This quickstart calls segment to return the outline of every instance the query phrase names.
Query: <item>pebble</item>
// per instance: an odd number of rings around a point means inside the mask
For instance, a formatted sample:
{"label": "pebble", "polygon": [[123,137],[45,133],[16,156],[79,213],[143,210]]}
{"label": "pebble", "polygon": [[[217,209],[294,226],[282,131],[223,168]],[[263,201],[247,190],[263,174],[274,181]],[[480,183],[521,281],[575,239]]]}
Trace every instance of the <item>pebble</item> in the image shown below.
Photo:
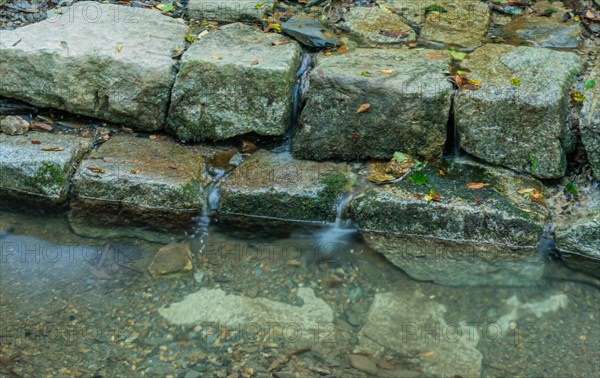
{"label": "pebble", "polygon": [[362,371],[370,375],[375,375],[378,373],[378,369],[376,365],[366,356],[353,354],[349,356],[351,366],[358,370]]}
{"label": "pebble", "polygon": [[0,121],[0,127],[3,132],[10,135],[21,135],[27,133],[29,130],[29,123],[22,118],[17,116],[7,116]]}

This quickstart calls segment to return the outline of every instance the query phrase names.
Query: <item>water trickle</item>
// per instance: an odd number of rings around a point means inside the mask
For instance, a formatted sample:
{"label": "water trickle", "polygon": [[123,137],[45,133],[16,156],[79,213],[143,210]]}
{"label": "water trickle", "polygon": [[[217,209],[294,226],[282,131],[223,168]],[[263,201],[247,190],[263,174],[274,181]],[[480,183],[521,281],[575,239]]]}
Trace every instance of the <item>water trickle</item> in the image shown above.
{"label": "water trickle", "polygon": [[356,233],[356,228],[352,224],[351,220],[348,215],[349,213],[349,205],[351,197],[351,193],[345,193],[340,199],[336,207],[336,218],[334,223],[319,233],[317,239],[321,250],[322,250],[329,254],[333,248],[337,251],[339,251],[341,247],[349,242],[352,235]]}
{"label": "water trickle", "polygon": [[199,252],[203,254],[205,247],[206,239],[207,239],[211,222],[218,216],[217,214],[220,194],[219,187],[221,180],[226,174],[226,170],[215,169],[216,174],[211,182],[206,187],[202,188],[202,194],[201,213],[196,220],[196,228],[194,235],[200,243]]}

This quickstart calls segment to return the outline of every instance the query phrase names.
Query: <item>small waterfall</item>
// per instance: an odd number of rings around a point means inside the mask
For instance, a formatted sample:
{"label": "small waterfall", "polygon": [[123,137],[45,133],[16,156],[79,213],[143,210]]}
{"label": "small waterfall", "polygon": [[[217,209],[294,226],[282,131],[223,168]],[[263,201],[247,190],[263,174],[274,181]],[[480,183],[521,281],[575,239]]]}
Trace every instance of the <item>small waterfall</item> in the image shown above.
{"label": "small waterfall", "polygon": [[221,180],[226,174],[225,170],[215,170],[216,174],[213,179],[202,191],[201,215],[197,217],[196,229],[193,236],[199,241],[200,245],[199,252],[202,253],[204,252],[211,222],[217,215],[220,194],[219,187]]}
{"label": "small waterfall", "polygon": [[348,215],[349,211],[349,204],[351,197],[351,193],[345,193],[340,199],[336,207],[336,218],[334,223],[319,233],[318,237],[318,241],[320,248],[326,251],[331,249],[334,246],[339,246],[348,242],[348,237],[356,232]]}

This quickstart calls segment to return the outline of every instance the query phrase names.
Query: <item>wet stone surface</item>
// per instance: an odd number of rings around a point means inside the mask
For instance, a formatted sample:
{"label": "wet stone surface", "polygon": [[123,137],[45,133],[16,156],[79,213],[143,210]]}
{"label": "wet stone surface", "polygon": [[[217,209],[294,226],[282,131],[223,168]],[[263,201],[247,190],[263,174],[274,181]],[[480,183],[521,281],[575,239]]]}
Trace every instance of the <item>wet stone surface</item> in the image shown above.
{"label": "wet stone surface", "polygon": [[173,89],[168,122],[170,130],[183,140],[225,139],[251,132],[273,136],[282,135],[286,130],[291,107],[292,91],[295,81],[296,70],[299,63],[300,47],[296,42],[292,41],[282,45],[272,44],[283,39],[281,35],[264,33],[246,25],[237,23],[224,26],[218,31],[210,33],[191,46],[182,57],[182,64]]}
{"label": "wet stone surface", "polygon": [[60,205],[66,201],[70,185],[70,181],[75,169],[74,165],[91,147],[92,143],[91,139],[68,135],[60,135],[38,132],[30,132],[26,135],[12,136],[4,133],[0,134],[0,176],[2,180],[0,187],[2,195],[2,202],[17,207],[28,202],[40,205]]}
{"label": "wet stone surface", "polygon": [[352,180],[349,166],[330,162],[322,163],[295,159],[288,153],[273,153],[262,150],[254,154],[234,171],[221,186],[221,194],[220,211],[222,215],[229,215],[270,218],[291,221],[333,222],[336,217],[336,207],[341,200],[344,193],[348,191]]}
{"label": "wet stone surface", "polygon": [[571,87],[577,75],[583,71],[583,60],[573,53],[553,51],[549,49],[488,44],[468,55],[461,63],[461,68],[470,70],[468,78],[482,83],[477,90],[458,92],[454,99],[454,119],[460,135],[460,145],[465,151],[492,164],[501,165],[542,178],[560,178],[566,173],[566,158],[570,137],[566,123],[569,110]]}
{"label": "wet stone surface", "polygon": [[596,180],[600,180],[600,60],[598,60],[592,70],[586,82],[594,81],[595,85],[584,93],[585,99],[581,114],[580,127],[582,143],[584,144],[588,159],[592,167]]}
{"label": "wet stone surface", "polygon": [[[183,48],[187,27],[182,21],[163,16],[151,10],[90,2],[79,2],[73,6],[61,8],[61,13],[54,13],[46,20],[14,30],[0,30],[0,59],[3,63],[0,68],[0,95],[25,101],[37,106],[54,108],[147,130],[158,130],[164,125],[171,88],[175,79],[174,62],[170,55],[173,51]],[[95,22],[89,22],[93,14]]]}
{"label": "wet stone surface", "polygon": [[275,0],[269,0],[258,2],[254,0],[188,0],[188,13],[190,18],[208,20],[224,21],[235,22],[239,21],[248,22],[258,22],[273,10]]}
{"label": "wet stone surface", "polygon": [[[409,50],[401,49],[358,49],[347,54],[318,57],[315,67],[310,73],[307,103],[300,117],[300,128],[294,138],[292,148],[294,156],[318,160],[332,159],[355,160],[370,158],[389,159],[395,151],[401,151],[414,155],[429,157],[441,156],[446,138],[446,126],[449,115],[452,86],[443,75],[448,63],[448,59],[427,59],[425,55],[437,51],[422,49]],[[363,113],[357,110],[364,104],[369,104],[369,109]]]}
{"label": "wet stone surface", "polygon": [[166,138],[159,140],[154,140],[124,135],[116,135],[89,154],[82,162],[73,180],[73,194],[70,217],[73,227],[83,234],[89,226],[143,226],[161,230],[175,230],[179,228],[191,228],[192,218],[201,212],[202,185],[207,183],[209,179],[204,175],[203,158],[196,148],[183,146]]}
{"label": "wet stone surface", "polygon": [[404,23],[401,17],[379,7],[356,7],[351,9],[348,13],[344,14],[344,20],[336,24],[340,29],[349,31],[361,39],[361,42],[369,46],[381,44],[383,45],[394,44],[408,43],[416,41],[416,34],[412,28]]}

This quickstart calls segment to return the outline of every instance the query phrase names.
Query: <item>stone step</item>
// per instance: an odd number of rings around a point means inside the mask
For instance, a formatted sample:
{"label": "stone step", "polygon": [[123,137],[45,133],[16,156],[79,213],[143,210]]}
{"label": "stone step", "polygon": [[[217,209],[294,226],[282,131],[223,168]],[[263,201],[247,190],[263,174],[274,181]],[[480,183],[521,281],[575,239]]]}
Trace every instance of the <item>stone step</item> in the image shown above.
{"label": "stone step", "polygon": [[[446,78],[444,73],[448,68],[449,59],[428,59],[427,54],[439,55],[439,51],[423,49],[358,49],[347,54],[327,56],[319,55],[315,66],[310,74],[306,105],[300,117],[301,126],[294,137],[292,151],[295,156],[308,159],[321,160],[329,159],[360,160],[368,158],[389,159],[396,150],[429,158],[441,156],[446,139],[446,130],[451,104],[452,85]],[[369,104],[369,110],[362,112],[357,110],[364,104]]]}
{"label": "stone step", "polygon": [[183,21],[170,18],[148,9],[136,8],[84,1],[51,12],[46,20],[13,30],[0,30],[0,95],[25,101],[40,107],[54,108],[147,130],[158,130],[164,125],[170,93],[175,77],[175,62],[171,57],[173,51],[184,48],[187,27]]}
{"label": "stone step", "polygon": [[26,203],[44,208],[63,205],[67,200],[72,176],[75,170],[75,165],[92,146],[92,139],[69,135],[63,135],[40,132],[30,132],[25,135],[12,136],[2,133],[0,135],[0,175],[2,179],[0,183],[0,201],[6,205],[18,207]]}
{"label": "stone step", "polygon": [[210,20],[232,22],[236,22],[240,21],[258,23],[269,13],[272,12],[275,2],[274,0],[257,1],[255,0],[221,0],[217,1],[211,0],[190,0],[188,3],[188,13],[191,18],[203,20]]}
{"label": "stone step", "polygon": [[[541,277],[543,266],[537,255],[537,244],[542,234],[548,212],[546,204],[538,204],[517,193],[518,189],[536,189],[543,193],[542,183],[525,176],[516,176],[510,172],[469,162],[443,163],[427,168],[424,172],[427,178],[427,184],[418,185],[407,179],[392,185],[379,186],[367,189],[351,200],[351,212],[366,243],[414,278],[421,280],[431,280],[446,285],[513,284],[519,285],[536,282]],[[468,182],[490,184],[482,189],[469,189]],[[438,203],[434,200],[427,201],[427,196],[433,197],[432,189],[442,197]]]}
{"label": "stone step", "polygon": [[594,66],[591,71],[587,81],[594,81],[596,85],[584,92],[585,100],[581,112],[580,125],[581,139],[587,153],[588,160],[592,167],[594,175],[597,181],[600,181],[600,59],[597,59]]}
{"label": "stone step", "polygon": [[299,64],[300,48],[298,44],[291,40],[282,45],[273,44],[283,39],[281,35],[265,33],[247,25],[236,23],[220,27],[218,31],[210,33],[190,46],[183,56],[181,66],[173,90],[168,121],[169,129],[182,140],[220,140],[252,132],[262,135],[278,136],[284,134],[288,126],[287,121],[291,110],[292,96],[296,71]]}

